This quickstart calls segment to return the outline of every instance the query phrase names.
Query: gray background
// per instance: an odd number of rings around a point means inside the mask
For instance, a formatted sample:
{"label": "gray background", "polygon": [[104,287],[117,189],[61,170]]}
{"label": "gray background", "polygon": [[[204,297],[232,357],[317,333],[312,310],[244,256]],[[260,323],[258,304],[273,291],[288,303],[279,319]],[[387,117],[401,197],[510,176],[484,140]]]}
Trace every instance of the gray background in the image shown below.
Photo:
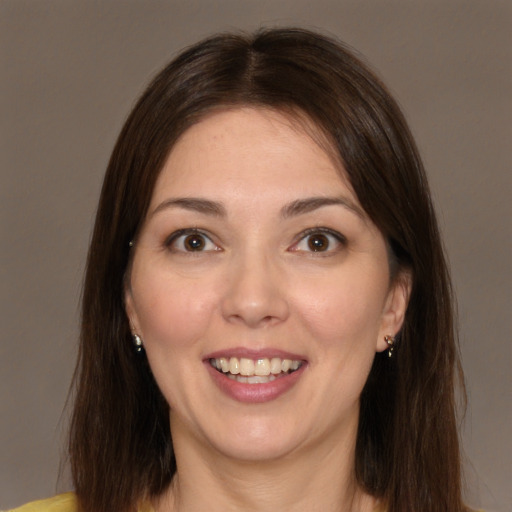
{"label": "gray background", "polygon": [[0,0],[0,313],[0,506],[7,507],[70,487],[65,473],[56,485],[66,414],[62,414],[76,350],[78,308],[84,259],[102,177],[114,140],[128,111],[150,77],[180,48],[216,31],[235,28],[253,29],[263,25],[299,24],[335,34],[362,52],[387,82],[405,110],[427,165],[459,299],[462,350],[470,400],[464,431],[469,502],[499,512],[512,510],[511,391],[511,197],[512,73],[512,7],[509,1],[484,0],[448,1],[241,0],[237,1],[50,1]]}

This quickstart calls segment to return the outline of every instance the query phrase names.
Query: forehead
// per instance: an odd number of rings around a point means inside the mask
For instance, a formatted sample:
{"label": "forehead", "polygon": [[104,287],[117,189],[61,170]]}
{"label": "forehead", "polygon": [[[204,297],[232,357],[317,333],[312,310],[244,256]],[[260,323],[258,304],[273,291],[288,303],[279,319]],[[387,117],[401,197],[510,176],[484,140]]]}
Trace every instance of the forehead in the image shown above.
{"label": "forehead", "polygon": [[252,195],[257,194],[281,193],[286,189],[302,195],[313,191],[317,194],[332,195],[333,189],[343,189],[344,194],[355,197],[343,167],[332,146],[319,128],[305,116],[293,113],[286,113],[264,108],[245,107],[222,110],[207,115],[183,133],[171,150],[155,186],[153,202],[164,199],[166,194],[179,193],[183,195],[197,196],[203,193],[235,193],[250,190]]}

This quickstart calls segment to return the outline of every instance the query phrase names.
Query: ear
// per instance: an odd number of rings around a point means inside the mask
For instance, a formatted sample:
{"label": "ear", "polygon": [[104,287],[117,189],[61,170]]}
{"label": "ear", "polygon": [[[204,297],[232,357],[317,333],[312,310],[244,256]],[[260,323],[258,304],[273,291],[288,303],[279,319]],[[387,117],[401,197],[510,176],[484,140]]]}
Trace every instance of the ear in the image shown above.
{"label": "ear", "polygon": [[132,292],[131,287],[129,282],[125,282],[124,293],[124,301],[125,311],[129,321],[130,327],[132,334],[141,334],[140,327],[138,320]]}
{"label": "ear", "polygon": [[410,271],[402,270],[395,278],[390,287],[381,318],[381,324],[376,349],[379,353],[389,348],[384,338],[386,335],[395,336],[400,330],[403,324],[409,300],[412,287],[412,277]]}

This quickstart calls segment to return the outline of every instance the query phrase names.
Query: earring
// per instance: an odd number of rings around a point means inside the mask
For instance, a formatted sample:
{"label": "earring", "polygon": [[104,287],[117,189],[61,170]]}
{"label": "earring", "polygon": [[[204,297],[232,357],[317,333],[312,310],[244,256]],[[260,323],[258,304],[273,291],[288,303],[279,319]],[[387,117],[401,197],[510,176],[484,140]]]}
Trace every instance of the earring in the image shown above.
{"label": "earring", "polygon": [[137,353],[140,353],[144,350],[142,338],[136,334],[133,334],[133,343],[135,347],[135,349]]}
{"label": "earring", "polygon": [[390,335],[387,335],[383,337],[385,341],[388,345],[388,357],[391,358],[393,354],[395,342],[395,337]]}

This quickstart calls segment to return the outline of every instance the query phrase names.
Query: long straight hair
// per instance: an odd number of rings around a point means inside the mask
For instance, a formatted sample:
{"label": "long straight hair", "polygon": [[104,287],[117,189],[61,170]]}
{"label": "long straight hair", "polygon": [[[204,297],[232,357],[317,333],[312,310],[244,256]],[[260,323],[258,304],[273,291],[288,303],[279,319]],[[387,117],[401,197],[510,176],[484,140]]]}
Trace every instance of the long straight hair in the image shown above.
{"label": "long straight hair", "polygon": [[360,418],[356,449],[355,471],[358,482],[369,493],[384,500],[390,512],[462,512],[460,459],[456,418],[455,387],[461,375],[454,327],[450,281],[425,173],[413,139],[398,106],[377,77],[344,44],[314,32],[291,28],[258,31],[255,35],[222,34],[207,39],[185,50],[153,80],[130,114],[115,145],[105,177],[89,252],[83,294],[81,341],[75,379],[75,401],[69,447],[72,472],[81,508],[84,512],[135,511],[138,502],[159,494],[168,486],[176,470],[167,405],[152,376],[146,358],[133,351],[130,330],[123,303],[124,281],[130,259],[129,241],[135,238],[146,214],[156,179],[174,143],[185,130],[213,110],[247,105],[268,108],[309,119],[327,137],[329,148],[341,161],[361,205],[389,243],[397,269],[407,269],[413,282],[409,304],[393,358],[378,353],[361,397]]}

